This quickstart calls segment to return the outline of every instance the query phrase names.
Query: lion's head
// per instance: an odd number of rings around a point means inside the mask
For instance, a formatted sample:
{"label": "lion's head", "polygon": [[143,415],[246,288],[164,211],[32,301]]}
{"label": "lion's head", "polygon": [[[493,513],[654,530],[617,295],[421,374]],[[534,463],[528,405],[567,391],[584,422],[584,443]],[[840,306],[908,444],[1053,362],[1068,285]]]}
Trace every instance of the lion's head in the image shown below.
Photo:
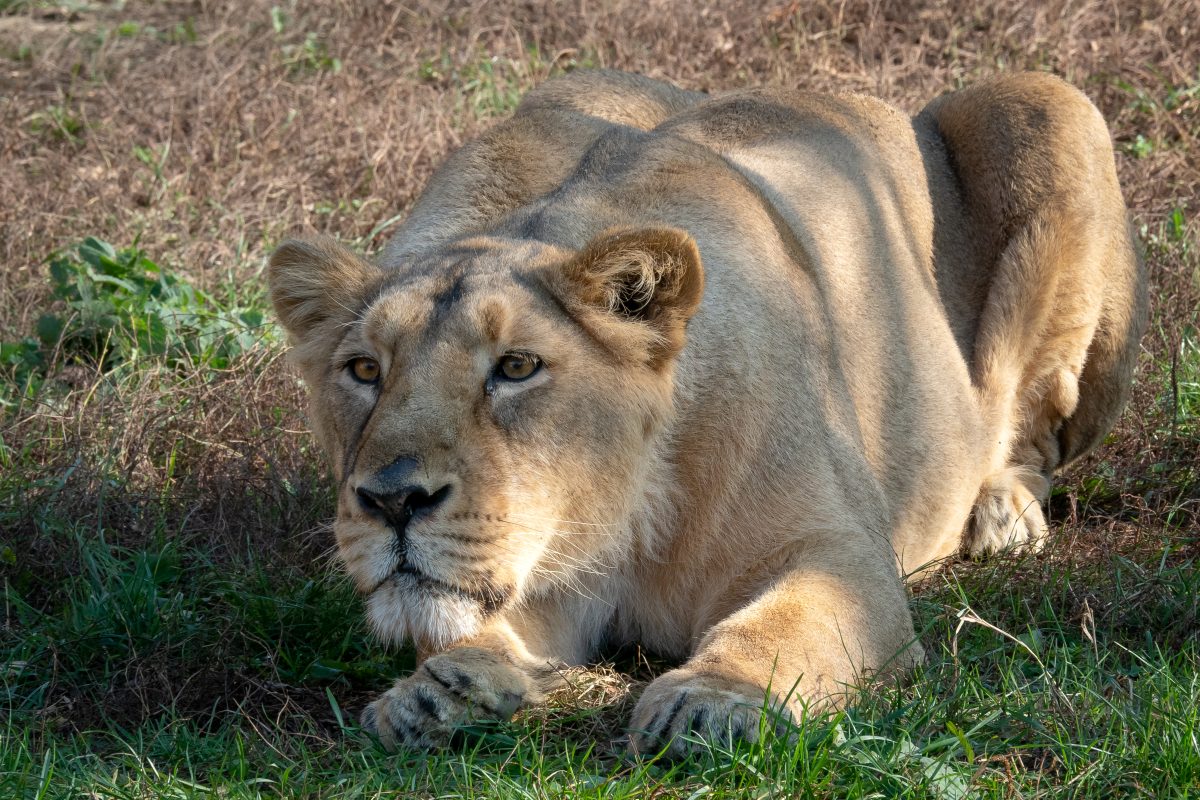
{"label": "lion's head", "polygon": [[668,228],[606,231],[578,252],[532,241],[485,237],[462,240],[394,269],[381,269],[327,239],[284,243],[270,260],[270,293],[310,392],[312,426],[330,460],[337,483],[338,510],[334,530],[344,567],[367,600],[369,618],[381,636],[397,642],[411,636],[423,649],[436,650],[472,634],[489,615],[554,586],[571,584],[580,571],[612,567],[606,557],[629,545],[628,517],[672,406],[672,365],[704,287],[697,248],[684,232]]}

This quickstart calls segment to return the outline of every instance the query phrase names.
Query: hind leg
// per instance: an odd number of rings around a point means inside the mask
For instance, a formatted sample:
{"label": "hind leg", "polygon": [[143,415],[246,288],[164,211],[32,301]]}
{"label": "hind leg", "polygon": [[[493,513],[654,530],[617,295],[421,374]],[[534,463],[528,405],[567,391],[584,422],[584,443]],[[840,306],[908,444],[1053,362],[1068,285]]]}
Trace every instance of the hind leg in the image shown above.
{"label": "hind leg", "polygon": [[1040,549],[1049,530],[1041,506],[1048,496],[1054,474],[1063,465],[1064,457],[1060,443],[1062,431],[1080,407],[1079,387],[1089,336],[1095,324],[1072,324],[1055,336],[1048,336],[1034,352],[1023,372],[1024,385],[1011,399],[1007,446],[999,452],[1005,456],[1004,464],[984,479],[969,520],[963,543],[963,552],[974,558],[1008,550]]}
{"label": "hind leg", "polygon": [[1041,506],[1055,473],[1096,444],[1114,421],[1125,401],[1145,315],[1144,277],[1130,237],[1107,128],[1098,112],[1081,93],[1050,75],[1033,73],[1000,77],[936,100],[927,109],[953,158],[973,236],[979,243],[989,282],[979,314],[972,355],[972,376],[980,406],[997,445],[964,535],[963,549],[972,556],[1039,543],[1047,530]]}
{"label": "hind leg", "polygon": [[988,477],[982,486],[971,513],[963,548],[966,555],[975,558],[1010,550],[1039,550],[1044,542],[1048,530],[1040,502],[1046,482],[1041,476],[1019,467],[1010,467]]}
{"label": "hind leg", "polygon": [[1093,242],[1081,234],[1076,219],[1086,219],[1088,209],[1057,201],[1042,209],[1029,226],[1019,232],[999,259],[976,343],[976,391],[998,441],[991,470],[983,482],[965,534],[964,549],[971,557],[1014,548],[1039,547],[1048,530],[1040,503],[1048,496],[1052,476],[1064,461],[1058,435],[1079,406],[1081,377],[1090,344],[1097,328],[1101,304],[1094,287],[1087,286],[1087,268],[1100,253]]}
{"label": "hind leg", "polygon": [[[1004,463],[984,480],[967,529],[963,549],[972,558],[1009,549],[1039,548],[1048,530],[1041,506],[1048,496],[1054,475],[1095,446],[1116,420],[1127,398],[1145,313],[1145,291],[1135,253],[1128,239],[1070,243],[1073,237],[1050,226],[1041,233],[1044,240],[1024,256],[1041,259],[1057,272],[1053,280],[1029,283],[1027,291],[1043,291],[1054,299],[1049,315],[1041,321],[1039,338],[1028,350],[1024,362],[1010,354],[1013,363],[1022,363],[1019,373],[1009,375],[1008,385],[989,398],[998,409],[994,417],[1002,420]],[[1100,273],[1107,276],[1098,292],[1088,266],[1101,266]],[[993,355],[1006,345],[993,346],[981,341],[980,352]],[[1005,370],[996,370],[986,376],[993,381]]]}

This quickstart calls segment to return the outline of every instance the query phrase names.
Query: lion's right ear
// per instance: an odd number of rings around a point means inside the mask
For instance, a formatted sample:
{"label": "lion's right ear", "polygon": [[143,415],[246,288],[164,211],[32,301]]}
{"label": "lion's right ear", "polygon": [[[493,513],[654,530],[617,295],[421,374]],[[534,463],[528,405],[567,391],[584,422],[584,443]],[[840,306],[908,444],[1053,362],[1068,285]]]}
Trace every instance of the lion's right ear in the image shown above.
{"label": "lion's right ear", "polygon": [[302,341],[329,322],[339,324],[351,319],[365,289],[381,273],[377,267],[330,238],[319,238],[286,240],[271,256],[268,267],[268,276],[271,300],[277,315],[294,342]]}

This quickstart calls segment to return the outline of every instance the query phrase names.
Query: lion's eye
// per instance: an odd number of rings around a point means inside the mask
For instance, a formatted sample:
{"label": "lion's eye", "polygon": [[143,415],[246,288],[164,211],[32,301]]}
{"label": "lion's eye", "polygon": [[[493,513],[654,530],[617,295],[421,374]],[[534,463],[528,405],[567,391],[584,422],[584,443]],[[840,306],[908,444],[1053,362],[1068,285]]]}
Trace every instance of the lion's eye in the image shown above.
{"label": "lion's eye", "polygon": [[535,374],[541,368],[541,360],[536,356],[524,353],[508,353],[501,358],[497,366],[497,372],[502,378],[512,381],[523,381]]}
{"label": "lion's eye", "polygon": [[380,367],[378,362],[373,359],[364,357],[360,357],[349,362],[348,367],[354,379],[362,383],[373,384],[377,382],[380,374]]}

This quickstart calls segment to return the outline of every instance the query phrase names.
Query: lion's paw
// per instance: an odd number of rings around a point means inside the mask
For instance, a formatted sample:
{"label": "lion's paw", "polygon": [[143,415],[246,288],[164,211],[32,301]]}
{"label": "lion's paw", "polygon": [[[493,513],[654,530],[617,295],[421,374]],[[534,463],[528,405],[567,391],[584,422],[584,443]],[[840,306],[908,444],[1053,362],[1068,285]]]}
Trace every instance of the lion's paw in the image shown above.
{"label": "lion's paw", "polygon": [[963,550],[971,557],[977,558],[1000,552],[1020,550],[1039,550],[1048,532],[1040,502],[1023,484],[1014,481],[999,485],[984,485],[972,511]]}
{"label": "lion's paw", "polygon": [[738,740],[757,741],[763,728],[763,715],[766,710],[768,727],[777,733],[785,733],[791,721],[791,712],[773,702],[768,708],[764,690],[748,683],[735,682],[716,676],[700,674],[682,667],[664,674],[650,684],[635,707],[631,723],[630,744],[634,752],[648,754],[664,748],[672,757],[681,757],[693,752],[704,752],[706,744],[728,746]]}
{"label": "lion's paw", "polygon": [[410,676],[397,682],[394,687],[364,709],[360,719],[361,728],[375,736],[387,750],[394,751],[398,748],[427,749],[447,746],[456,729],[474,720],[508,720],[527,699],[531,689],[529,678],[521,671],[493,653],[473,648],[460,648],[428,659]]}

